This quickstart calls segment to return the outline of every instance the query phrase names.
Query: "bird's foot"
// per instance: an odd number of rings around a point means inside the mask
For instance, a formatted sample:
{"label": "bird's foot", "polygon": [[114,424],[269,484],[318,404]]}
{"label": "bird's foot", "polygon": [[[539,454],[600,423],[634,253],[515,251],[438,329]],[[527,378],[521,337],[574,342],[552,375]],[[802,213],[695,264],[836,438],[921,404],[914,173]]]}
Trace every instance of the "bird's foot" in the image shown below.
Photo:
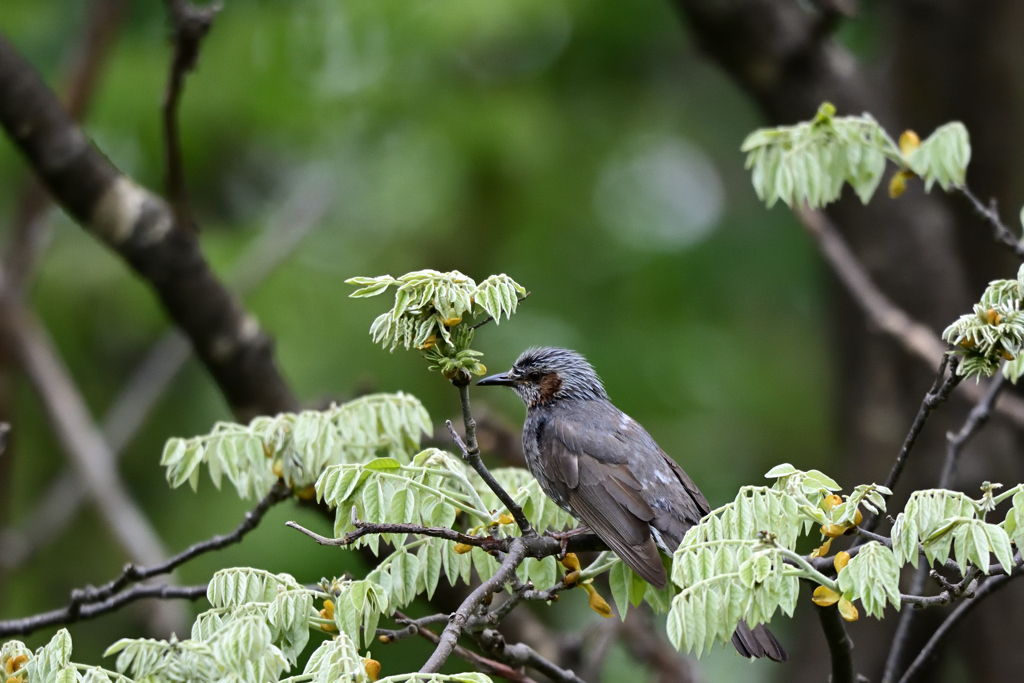
{"label": "bird's foot", "polygon": [[589,527],[581,526],[570,530],[561,532],[548,530],[544,534],[559,541],[560,545],[560,553],[558,557],[559,561],[564,560],[568,553],[568,544],[573,537],[593,533]]}

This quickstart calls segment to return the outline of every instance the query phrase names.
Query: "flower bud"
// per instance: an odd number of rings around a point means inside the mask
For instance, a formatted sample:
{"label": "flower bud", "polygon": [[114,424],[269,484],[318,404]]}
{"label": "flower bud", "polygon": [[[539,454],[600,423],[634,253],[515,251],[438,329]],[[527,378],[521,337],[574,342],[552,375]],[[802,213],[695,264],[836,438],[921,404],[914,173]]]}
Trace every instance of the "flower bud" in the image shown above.
{"label": "flower bud", "polygon": [[591,609],[603,617],[608,618],[612,617],[612,612],[610,606],[590,584],[583,584],[582,588],[588,592],[589,596],[589,605]]}
{"label": "flower bud", "polygon": [[504,525],[512,524],[514,522],[514,518],[510,515],[506,513],[499,516],[498,521],[499,524]]}
{"label": "flower bud", "polygon": [[463,554],[467,553],[471,551],[473,546],[463,543],[457,543],[454,547],[454,551],[458,554]]}
{"label": "flower bud", "polygon": [[838,608],[843,619],[849,622],[857,621],[859,618],[859,614],[857,608],[849,601],[844,598],[841,598],[838,604]]}
{"label": "flower bud", "polygon": [[920,146],[920,139],[916,132],[908,129],[901,134],[898,142],[901,153],[905,156],[908,156]]}
{"label": "flower bud", "polygon": [[834,559],[834,566],[837,572],[842,571],[848,564],[850,560],[850,556],[848,552],[844,551],[839,551]]}
{"label": "flower bud", "polygon": [[380,675],[381,669],[381,663],[372,659],[364,659],[364,668],[368,677],[371,682],[377,681]]}
{"label": "flower bud", "polygon": [[839,601],[841,597],[839,593],[825,586],[819,586],[813,591],[812,600],[816,605],[823,607],[829,606]]}
{"label": "flower bud", "polygon": [[846,531],[848,527],[844,525],[830,524],[821,526],[820,530],[823,535],[834,538],[843,535]]}
{"label": "flower bud", "polygon": [[581,567],[578,558],[575,553],[567,553],[565,557],[560,561],[563,566],[571,571],[580,571]]}
{"label": "flower bud", "polygon": [[828,556],[827,555],[830,549],[832,538],[828,538],[820,547],[815,549],[811,554],[812,558]]}

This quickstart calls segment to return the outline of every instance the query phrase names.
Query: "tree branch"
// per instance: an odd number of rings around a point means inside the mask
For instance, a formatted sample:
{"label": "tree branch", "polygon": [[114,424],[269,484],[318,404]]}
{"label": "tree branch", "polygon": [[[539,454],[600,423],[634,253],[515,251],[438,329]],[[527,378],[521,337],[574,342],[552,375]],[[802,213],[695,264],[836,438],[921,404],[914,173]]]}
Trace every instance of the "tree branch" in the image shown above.
{"label": "tree branch", "polygon": [[[845,288],[873,325],[897,341],[911,355],[919,358],[930,367],[937,365],[946,353],[947,345],[927,326],[912,318],[889,299],[877,286],[841,236],[838,229],[824,213],[803,208],[795,212],[802,225],[814,239],[823,256]],[[1024,427],[1024,400],[1008,394],[998,405],[997,411],[1020,427]],[[976,403],[984,399],[984,388],[969,382],[961,387],[962,393]]]}
{"label": "tree branch", "polygon": [[181,589],[167,586],[136,586],[126,591],[122,590],[129,585],[146,580],[155,576],[169,573],[179,566],[203,554],[240,542],[244,536],[256,527],[269,509],[291,495],[290,489],[279,481],[273,488],[251,511],[247,512],[244,519],[233,532],[197,543],[162,563],[151,567],[140,567],[128,563],[118,577],[98,588],[90,586],[72,591],[69,603],[66,607],[32,617],[0,622],[0,637],[18,634],[27,634],[46,626],[71,623],[114,610],[125,604],[144,597],[184,597],[195,599],[205,594],[205,586]]}
{"label": "tree branch", "polygon": [[[522,672],[507,665],[484,657],[457,644],[453,650],[453,654],[476,667],[480,671],[489,675],[497,676],[514,683],[537,683]],[[409,626],[398,634],[408,632],[412,635],[418,635],[437,645],[440,640],[439,636],[425,627],[425,623],[435,623],[438,616],[447,621],[448,615],[434,615],[425,619],[411,620],[400,612],[396,611],[395,615],[398,622],[408,621]]]}
{"label": "tree branch", "polygon": [[833,607],[823,607],[815,605],[815,610],[817,614],[830,651],[832,666],[831,683],[855,683],[855,678],[853,669],[852,654],[853,643],[849,636],[839,611]]}
{"label": "tree branch", "polygon": [[187,0],[165,0],[171,20],[173,35],[173,55],[169,77],[162,105],[166,190],[179,228],[195,232],[199,229],[189,205],[184,174],[178,117],[178,110],[186,76],[196,68],[201,44],[211,27],[215,17],[221,9],[220,2],[204,7],[197,7]]}
{"label": "tree branch", "polygon": [[572,671],[563,669],[541,655],[528,645],[524,643],[509,644],[499,632],[491,629],[485,629],[479,633],[473,634],[474,639],[479,643],[481,647],[503,661],[516,666],[526,666],[535,670],[557,683],[586,683]]}
{"label": "tree branch", "polygon": [[965,184],[959,189],[969,200],[977,213],[981,216],[992,226],[993,236],[997,243],[1005,247],[1020,259],[1024,259],[1024,245],[1002,221],[999,215],[996,199],[991,199],[987,207]]}
{"label": "tree branch", "polygon": [[465,442],[459,437],[450,420],[446,422],[446,426],[456,444],[461,450],[463,459],[473,468],[506,507],[518,525],[524,537],[537,535],[520,507],[511,496],[494,478],[483,463],[481,457],[475,434],[476,424],[472,416],[468,392],[468,384],[458,384],[466,436]]}
{"label": "tree branch", "polygon": [[935,632],[901,678],[899,683],[909,683],[919,674],[924,666],[935,653],[937,648],[953,628],[972,610],[985,598],[1007,585],[1011,579],[1021,575],[1023,569],[1019,567],[1011,574],[989,578],[976,590],[973,598],[962,603],[944,620],[942,624]]}
{"label": "tree branch", "polygon": [[0,637],[30,634],[40,629],[57,625],[64,625],[95,618],[104,614],[115,611],[126,605],[141,599],[150,598],[195,600],[206,596],[207,585],[184,587],[161,585],[139,585],[101,602],[85,605],[70,604],[66,607],[30,617],[5,621],[0,621]]}
{"label": "tree branch", "polygon": [[462,603],[456,612],[452,614],[447,626],[441,634],[437,648],[420,670],[420,673],[437,673],[448,659],[457,643],[463,628],[480,604],[489,596],[501,590],[505,583],[527,556],[527,548],[522,538],[513,538],[510,544],[509,550],[495,574],[475,589]]}
{"label": "tree branch", "polygon": [[52,194],[74,219],[116,251],[155,289],[169,315],[191,340],[197,354],[219,385],[236,416],[243,422],[258,414],[274,413],[295,409],[297,404],[274,362],[272,342],[217,279],[205,261],[193,233],[176,228],[173,214],[165,202],[120,173],[91,143],[68,116],[46,85],[4,38],[0,36],[0,123]]}

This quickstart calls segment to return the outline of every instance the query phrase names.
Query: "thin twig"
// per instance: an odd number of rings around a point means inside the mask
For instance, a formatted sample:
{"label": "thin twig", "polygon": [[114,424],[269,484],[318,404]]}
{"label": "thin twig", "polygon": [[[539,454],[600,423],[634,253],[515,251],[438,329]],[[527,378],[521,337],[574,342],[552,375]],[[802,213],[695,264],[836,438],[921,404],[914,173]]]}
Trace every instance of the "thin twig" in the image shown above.
{"label": "thin twig", "polygon": [[[496,676],[515,683],[538,683],[520,671],[510,667],[503,663],[486,658],[457,644],[451,653],[469,663],[485,674]],[[437,615],[417,620],[410,620],[401,613],[396,611],[396,618],[399,622],[408,621],[410,625],[407,629],[411,634],[418,635],[435,644],[439,643],[440,637],[425,627],[428,619],[434,620],[438,617],[444,617],[446,620],[448,615]]]}
{"label": "thin twig", "polygon": [[216,536],[193,545],[162,563],[149,567],[140,567],[130,564],[125,566],[120,576],[98,588],[88,587],[72,593],[72,603],[87,604],[103,600],[120,591],[130,583],[136,583],[160,575],[169,573],[179,566],[203,554],[241,542],[244,536],[256,528],[270,508],[291,496],[291,489],[279,480],[267,495],[262,498],[253,509],[247,512],[242,522],[230,533]]}
{"label": "thin twig", "polygon": [[[931,413],[940,405],[945,402],[952,391],[964,378],[956,372],[958,361],[956,357],[943,356],[935,381],[923,400],[916,416],[887,478],[885,486],[891,490],[895,488],[910,453]],[[876,527],[881,518],[881,514],[875,514],[862,525],[869,531],[873,531]],[[950,372],[948,379],[944,377],[948,363]]]}
{"label": "thin twig", "polygon": [[525,666],[535,670],[557,683],[586,683],[572,671],[563,669],[541,655],[528,645],[524,643],[507,643],[502,635],[493,629],[485,629],[479,633],[473,634],[474,639],[486,650],[503,661],[516,666]]}
{"label": "thin twig", "polygon": [[[475,330],[485,325],[494,320],[494,315],[490,315],[482,321],[470,326],[470,330]],[[521,297],[518,297],[517,301],[517,305],[523,302],[530,296],[531,292],[528,291],[526,294]]]}
{"label": "thin twig", "polygon": [[165,0],[171,20],[173,35],[173,54],[170,73],[162,106],[164,142],[166,187],[177,225],[181,229],[195,232],[198,228],[189,205],[184,175],[178,117],[178,111],[186,75],[196,68],[201,45],[221,7],[219,3],[203,7],[197,7],[187,0]]}
{"label": "thin twig", "polygon": [[507,551],[510,539],[485,536],[472,536],[444,527],[428,527],[414,524],[402,523],[370,523],[355,519],[356,530],[337,538],[326,537],[304,527],[293,521],[286,522],[286,526],[297,530],[315,540],[321,546],[348,546],[363,536],[377,534],[414,534],[438,538],[481,548],[488,551]]}
{"label": "thin twig", "polygon": [[[947,347],[929,327],[912,318],[889,299],[877,286],[842,237],[837,227],[821,212],[802,209],[795,212],[799,220],[815,240],[822,254],[853,299],[874,325],[897,341],[909,354],[918,358],[930,367],[937,365],[946,353]],[[1020,427],[1024,427],[1024,400],[1014,395],[1006,395],[998,404],[997,411]],[[976,384],[968,383],[961,387],[961,393],[975,403],[983,399],[984,390]]]}
{"label": "thin twig", "polygon": [[451,421],[446,421],[446,426],[453,439],[460,449],[464,459],[478,474],[506,507],[518,525],[523,536],[537,535],[520,507],[508,493],[494,478],[483,464],[475,434],[476,424],[472,416],[468,390],[468,383],[460,383],[458,387],[466,436],[465,443],[459,436],[452,425]]}
{"label": "thin twig", "polygon": [[999,215],[996,199],[992,198],[987,207],[965,184],[958,189],[968,198],[977,213],[983,217],[992,227],[994,239],[1018,257],[1024,260],[1024,245],[1002,221]]}
{"label": "thin twig", "polygon": [[1006,378],[1000,371],[990,382],[984,397],[971,411],[961,430],[955,434],[947,434],[947,455],[939,482],[938,488],[948,488],[952,482],[958,460],[963,449],[967,443],[988,421],[1001,392],[1006,385]]}
{"label": "thin twig", "polygon": [[514,538],[511,543],[507,554],[495,574],[475,589],[462,603],[456,612],[452,614],[447,626],[442,633],[435,651],[421,669],[419,673],[437,673],[448,659],[457,643],[463,628],[480,604],[489,596],[501,590],[506,582],[527,556],[527,549],[522,538]]}
{"label": "thin twig", "polygon": [[829,649],[831,658],[831,683],[854,683],[855,679],[853,668],[852,655],[853,642],[849,636],[839,611],[833,607],[823,607],[815,605],[815,609],[819,618]]}
{"label": "thin twig", "polygon": [[[907,643],[915,609],[904,609],[900,615],[899,620],[886,661],[882,679],[882,683],[891,683],[897,674],[898,669],[902,663],[903,651]],[[911,587],[911,594],[918,595],[922,593],[929,573],[927,559],[919,556],[918,564]]]}
{"label": "thin twig", "polygon": [[899,683],[908,683],[914,679],[933,655],[943,640],[956,625],[984,599],[1009,583],[1012,578],[1021,575],[1022,571],[1019,567],[1011,574],[989,578],[976,590],[972,599],[962,602],[943,622],[935,632],[901,678]]}
{"label": "thin twig", "polygon": [[183,587],[163,585],[137,585],[130,589],[109,598],[101,602],[85,605],[70,604],[63,608],[21,619],[0,621],[0,638],[18,635],[26,635],[50,626],[69,624],[91,619],[116,610],[135,601],[147,598],[196,600],[205,596],[207,591],[207,585]]}

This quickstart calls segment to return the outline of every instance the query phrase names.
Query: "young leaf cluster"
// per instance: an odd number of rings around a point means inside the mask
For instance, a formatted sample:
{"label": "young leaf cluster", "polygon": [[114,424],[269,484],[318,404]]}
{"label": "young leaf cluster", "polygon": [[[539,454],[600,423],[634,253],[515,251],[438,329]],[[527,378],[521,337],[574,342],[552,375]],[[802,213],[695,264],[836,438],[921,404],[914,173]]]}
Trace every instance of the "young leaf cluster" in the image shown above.
{"label": "young leaf cluster", "polygon": [[[751,626],[768,622],[777,610],[791,615],[797,601],[801,577],[816,582],[849,601],[861,600],[869,614],[881,616],[881,604],[888,600],[899,606],[898,565],[887,546],[872,547],[858,564],[852,562],[840,571],[838,582],[819,573],[794,551],[799,538],[819,525],[824,538],[836,535],[855,525],[859,506],[878,512],[885,509],[886,487],[871,485],[857,486],[849,496],[838,496],[839,484],[818,470],[802,471],[786,463],[772,469],[766,476],[777,481],[772,487],[748,486],[741,489],[734,501],[708,514],[687,533],[673,557],[671,577],[679,592],[672,599],[668,620],[669,635],[676,647],[699,654],[717,642],[727,644],[741,619]],[[612,594],[629,592],[631,587],[622,579],[614,579]]]}
{"label": "young leaf cluster", "polygon": [[[930,565],[935,562],[945,563],[952,551],[962,572],[971,564],[986,575],[990,569],[990,558],[993,554],[1005,571],[1009,572],[1014,567],[1011,540],[1018,543],[1024,539],[1018,525],[1024,505],[1024,486],[1019,485],[996,497],[991,493],[998,485],[986,484],[981,499],[972,499],[964,493],[938,489],[915,491],[896,520],[892,530],[893,553],[898,565],[917,561],[919,543]],[[999,503],[1012,496],[1014,505],[1001,524],[992,524],[985,520],[986,514]]]}
{"label": "young leaf cluster", "polygon": [[492,275],[478,284],[471,278],[457,271],[443,273],[432,270],[410,272],[398,278],[388,276],[351,278],[345,282],[362,287],[350,295],[355,298],[378,296],[393,285],[396,289],[393,308],[377,317],[369,329],[373,340],[392,351],[399,346],[409,349],[420,349],[431,363],[431,368],[440,371],[450,380],[460,372],[481,375],[487,370],[479,361],[480,353],[470,349],[474,330],[464,319],[468,316],[488,315],[498,324],[503,314],[507,319],[515,312],[520,298],[526,295],[526,290],[506,274]]}
{"label": "young leaf cluster", "polygon": [[[343,632],[323,642],[312,654],[302,672],[282,679],[280,674],[295,663],[278,660],[270,625],[254,612],[250,616],[241,613],[249,602],[235,606],[239,615],[222,627],[210,631],[210,619],[204,626],[194,626],[192,639],[183,641],[123,640],[109,648],[105,656],[117,655],[116,666],[119,672],[130,672],[131,676],[97,667],[71,662],[72,640],[67,630],[62,629],[44,646],[32,652],[20,641],[9,641],[0,648],[0,668],[11,680],[30,683],[209,683],[224,681],[231,683],[369,683],[371,679],[366,670],[366,658],[361,656],[350,638]],[[487,675],[473,672],[454,674],[401,674],[381,679],[377,683],[493,683]]]}
{"label": "young leaf cluster", "polygon": [[300,491],[312,485],[327,466],[341,463],[366,461],[380,454],[406,463],[418,449],[422,434],[430,435],[433,429],[429,415],[417,398],[400,392],[393,394],[373,394],[321,411],[306,411],[299,413],[283,413],[273,417],[257,417],[247,426],[226,422],[218,423],[211,433],[189,439],[173,438],[166,443],[161,462],[167,469],[167,479],[172,487],[177,487],[188,481],[194,490],[198,484],[201,463],[206,463],[211,480],[218,489],[224,476],[234,485],[240,497],[249,498],[265,495],[280,477],[293,488]]}
{"label": "young leaf cluster", "polygon": [[1009,361],[1004,367],[1005,376],[1015,383],[1024,371],[1024,361],[1020,360],[1021,352],[1024,347],[1024,313],[1021,309],[1024,298],[1024,266],[1021,266],[1016,279],[991,281],[971,314],[963,315],[943,332],[943,339],[956,346],[955,352],[963,357],[956,372],[964,377],[993,375],[1004,360]]}
{"label": "young leaf cluster", "polygon": [[742,144],[741,151],[747,153],[746,167],[752,171],[752,180],[757,196],[771,208],[779,199],[791,207],[806,203],[813,208],[822,207],[838,199],[846,182],[851,186],[864,204],[871,199],[884,174],[887,159],[898,166],[903,174],[923,177],[927,191],[937,182],[944,190],[962,186],[970,154],[969,138],[963,125],[957,122],[943,125],[919,145],[915,135],[908,136],[915,142],[897,145],[885,130],[869,115],[838,117],[833,105],[824,102],[813,120],[792,125],[758,130],[750,134]]}

